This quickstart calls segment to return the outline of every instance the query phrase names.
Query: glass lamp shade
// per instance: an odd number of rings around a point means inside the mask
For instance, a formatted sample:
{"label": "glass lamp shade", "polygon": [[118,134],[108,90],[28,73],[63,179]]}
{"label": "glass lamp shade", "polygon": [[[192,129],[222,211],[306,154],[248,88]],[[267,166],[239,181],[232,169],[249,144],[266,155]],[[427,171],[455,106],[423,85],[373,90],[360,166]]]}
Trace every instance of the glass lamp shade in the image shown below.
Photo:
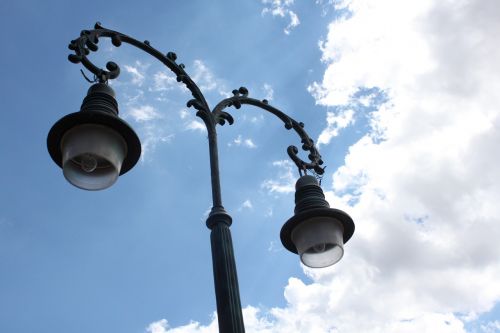
{"label": "glass lamp shade", "polygon": [[106,126],[95,124],[84,124],[74,127],[65,133],[61,141],[62,161],[62,165],[64,177],[72,184],[79,188],[87,190],[101,190],[109,187],[114,184],[120,174],[123,162],[127,154],[127,145],[123,137],[114,130]]}
{"label": "glass lamp shade", "polygon": [[344,245],[352,237],[355,227],[353,220],[348,214],[338,209],[330,207],[318,182],[313,175],[304,175],[299,178],[296,184],[295,203],[294,215],[283,225],[280,234],[281,241],[284,247],[293,253],[299,254],[301,260],[304,265],[313,268],[320,268],[329,266],[334,264],[342,258],[344,251]]}
{"label": "glass lamp shade", "polygon": [[329,217],[321,217],[313,217],[299,224],[292,230],[291,237],[303,264],[312,268],[320,268],[329,266],[334,264],[342,258],[344,251],[343,247],[344,243],[343,238],[344,228],[340,222]]}

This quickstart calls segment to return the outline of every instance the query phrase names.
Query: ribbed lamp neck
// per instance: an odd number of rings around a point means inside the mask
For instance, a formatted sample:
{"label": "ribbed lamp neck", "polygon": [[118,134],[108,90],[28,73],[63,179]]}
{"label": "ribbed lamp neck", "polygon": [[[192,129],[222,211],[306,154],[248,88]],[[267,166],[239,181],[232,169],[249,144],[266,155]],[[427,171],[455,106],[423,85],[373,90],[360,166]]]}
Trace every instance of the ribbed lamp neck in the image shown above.
{"label": "ribbed lamp neck", "polygon": [[329,203],[325,200],[325,196],[322,189],[319,185],[315,177],[311,175],[307,175],[300,177],[296,184],[295,203],[296,205],[294,210],[295,214],[311,209],[318,208],[330,208]]}
{"label": "ribbed lamp neck", "polygon": [[97,111],[110,113],[114,115],[118,115],[118,104],[115,98],[115,94],[111,87],[106,84],[102,83],[96,83],[89,88],[87,95],[84,99],[81,106],[81,111]]}

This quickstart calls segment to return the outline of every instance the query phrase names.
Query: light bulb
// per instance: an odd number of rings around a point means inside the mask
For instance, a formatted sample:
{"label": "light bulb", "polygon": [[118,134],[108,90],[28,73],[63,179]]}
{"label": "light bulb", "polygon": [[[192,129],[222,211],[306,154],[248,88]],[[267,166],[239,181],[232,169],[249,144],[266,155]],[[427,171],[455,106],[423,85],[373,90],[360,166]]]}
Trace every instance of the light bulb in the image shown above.
{"label": "light bulb", "polygon": [[80,163],[82,170],[83,170],[88,173],[90,173],[94,171],[97,167],[98,163],[96,158],[91,154],[86,153],[81,156]]}
{"label": "light bulb", "polygon": [[326,244],[324,243],[320,243],[313,246],[313,251],[316,253],[322,253],[324,252],[326,248]]}

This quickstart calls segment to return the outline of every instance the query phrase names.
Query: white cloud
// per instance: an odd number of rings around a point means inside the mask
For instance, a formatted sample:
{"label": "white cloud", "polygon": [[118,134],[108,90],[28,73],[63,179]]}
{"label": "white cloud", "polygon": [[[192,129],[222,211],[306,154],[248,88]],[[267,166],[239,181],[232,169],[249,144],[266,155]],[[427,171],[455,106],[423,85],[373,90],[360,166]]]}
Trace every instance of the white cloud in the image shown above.
{"label": "white cloud", "polygon": [[252,148],[252,149],[257,147],[253,141],[251,140],[253,139],[245,139],[243,142],[243,146],[247,147],[248,148]]}
{"label": "white cloud", "polygon": [[342,110],[337,113],[331,112],[327,112],[327,126],[320,134],[317,141],[318,146],[323,145],[329,144],[332,138],[338,136],[340,130],[345,128],[354,123],[354,110],[350,109]]}
{"label": "white cloud", "polygon": [[207,67],[203,61],[199,60],[195,60],[193,64],[194,68],[193,81],[198,83],[201,90],[214,90],[217,86],[214,75],[211,70]]}
{"label": "white cloud", "polygon": [[261,123],[265,119],[263,115],[261,114],[261,115],[252,117],[251,116],[250,121],[255,124],[257,123]]}
{"label": "white cloud", "polygon": [[176,78],[175,77],[172,73],[164,71],[160,71],[156,73],[155,73],[153,77],[153,85],[152,90],[155,91],[167,91],[171,90],[175,88],[183,87],[183,85],[177,82]]}
{"label": "white cloud", "polygon": [[265,119],[264,115],[261,113],[255,116],[248,116],[248,115],[244,113],[241,118],[244,121],[248,121],[252,123],[253,124],[261,124]]}
{"label": "white cloud", "polygon": [[248,199],[246,200],[242,203],[238,209],[238,211],[241,211],[245,209],[251,210],[253,209],[253,205],[251,201]]}
{"label": "white cloud", "polygon": [[193,63],[193,69],[192,78],[193,80],[203,92],[209,92],[215,90],[219,95],[224,97],[228,97],[232,96],[226,85],[222,79],[216,77],[212,70],[201,60],[195,60]]}
{"label": "white cloud", "polygon": [[495,333],[500,332],[500,321],[496,320],[494,321],[492,321],[486,324],[481,325],[481,329],[483,333]]}
{"label": "white cloud", "polygon": [[271,85],[266,83],[264,83],[263,88],[262,88],[265,94],[264,100],[265,99],[269,101],[273,100],[274,95],[274,91]]}
{"label": "white cloud", "polygon": [[185,128],[188,130],[197,131],[206,132],[206,128],[205,124],[202,121],[195,119],[192,120],[186,123]]}
{"label": "white cloud", "polygon": [[[345,17],[331,23],[326,41],[320,42],[320,47],[323,53],[322,60],[329,64],[322,82],[313,84],[309,88],[320,104],[329,105],[347,104],[350,97],[361,86],[386,88],[393,87],[396,82],[399,87],[411,85],[418,76],[426,73],[436,67],[436,60],[431,53],[431,47],[428,43],[428,36],[415,28],[416,21],[425,16],[432,4],[430,0],[418,2],[383,0],[380,5],[373,3],[361,4],[357,1],[344,1],[355,17]],[[392,8],[390,13],[385,12],[388,8]]]}
{"label": "white cloud", "polygon": [[340,2],[344,2],[341,0],[317,0],[314,2],[322,8],[322,16],[324,16],[328,14],[329,11],[333,9],[333,10],[338,9],[339,5],[337,4]]}
{"label": "white cloud", "polygon": [[253,140],[249,138],[245,139],[242,138],[242,135],[238,135],[233,141],[228,143],[229,148],[230,147],[235,146],[240,146],[252,149],[257,148],[257,146],[253,141]]}
{"label": "white cloud", "polygon": [[134,66],[130,65],[124,65],[125,71],[130,74],[131,74],[132,78],[131,82],[133,85],[142,86],[145,80],[145,73],[146,69],[150,66],[147,64],[142,64],[141,62],[137,61],[136,61]]}
{"label": "white cloud", "polygon": [[189,117],[190,114],[188,110],[186,109],[182,109],[179,113],[180,118],[183,119],[187,119],[185,118]]}
{"label": "white cloud", "polygon": [[275,161],[271,164],[276,167],[280,170],[279,174],[277,178],[269,179],[265,180],[260,186],[265,189],[270,193],[289,193],[295,191],[295,183],[298,177],[299,176],[294,176],[293,172],[295,168],[294,164],[288,160],[282,160],[278,161]]}
{"label": "white cloud", "polygon": [[149,333],[210,333],[218,333],[218,326],[216,318],[207,326],[204,326],[197,322],[192,322],[186,325],[174,328],[171,328],[166,319],[162,319],[158,321],[152,323],[147,327],[146,332]]}
{"label": "white cloud", "polygon": [[368,95],[364,95],[358,98],[357,100],[362,106],[367,107],[368,107],[374,103],[374,100],[376,96],[376,94],[366,94]]}
{"label": "white cloud", "polygon": [[288,13],[290,17],[290,22],[286,28],[284,29],[285,34],[290,34],[291,30],[292,29],[296,27],[300,24],[300,21],[298,17],[294,12],[290,10]]}
{"label": "white cloud", "polygon": [[136,105],[141,102],[144,98],[144,91],[141,89],[137,89],[134,95],[131,95],[126,92],[123,93],[126,105]]}
{"label": "white cloud", "polygon": [[157,110],[153,106],[149,105],[141,105],[143,106],[135,107],[130,107],[127,111],[127,116],[131,116],[136,122],[146,122],[161,118],[161,114],[159,114]]}
{"label": "white cloud", "polygon": [[[351,244],[346,245],[346,257],[340,267],[313,274],[314,284],[304,287],[303,294],[315,288],[334,288],[348,308],[334,307],[336,320],[329,325],[343,332],[464,332],[465,318],[457,314],[484,313],[500,300],[500,289],[496,276],[500,273],[499,250],[495,243],[500,235],[498,199],[500,192],[495,185],[500,181],[497,166],[500,162],[498,155],[491,155],[500,139],[499,97],[500,79],[494,74],[500,70],[499,51],[496,45],[496,31],[500,31],[500,23],[495,19],[500,11],[500,4],[492,1],[430,2],[379,1],[375,2],[346,1],[353,15],[330,24],[328,38],[322,43],[323,59],[328,65],[323,81],[309,88],[319,103],[328,106],[347,105],[359,88],[377,87],[387,93],[389,99],[373,114],[371,131],[350,148],[344,164],[333,175],[333,192],[326,193],[330,202],[350,212],[357,223],[357,229]],[[351,272],[353,264],[367,273]]]}
{"label": "white cloud", "polygon": [[267,6],[262,10],[262,15],[269,13],[275,17],[277,16],[283,18],[288,16],[290,20],[288,25],[284,30],[285,34],[290,34],[292,29],[298,26],[300,22],[299,18],[295,12],[290,9],[294,2],[294,0],[262,0],[262,3]]}
{"label": "white cloud", "polygon": [[170,143],[173,139],[175,135],[173,134],[168,134],[160,127],[155,125],[154,122],[147,122],[142,125],[138,130],[140,135],[142,151],[141,154],[141,160],[145,161],[148,155],[155,150],[157,145],[161,143]]}
{"label": "white cloud", "polygon": [[125,118],[131,118],[140,125],[137,129],[141,142],[142,151],[141,154],[141,160],[144,161],[149,154],[153,151],[159,143],[167,143],[171,142],[175,135],[171,133],[166,133],[164,127],[159,125],[158,121],[162,121],[163,117],[156,108],[150,105],[142,105],[140,106],[135,106],[129,107],[125,114]]}
{"label": "white cloud", "polygon": [[280,241],[279,244],[275,241],[271,241],[268,248],[268,251],[272,253],[282,252],[284,248],[283,247]]}
{"label": "white cloud", "polygon": [[214,75],[212,71],[207,67],[203,61],[199,60],[195,60],[193,64],[194,68],[193,81],[196,82],[202,91],[208,91],[213,90],[217,87],[217,83]]}
{"label": "white cloud", "polygon": [[147,328],[147,332],[154,333],[161,333],[166,332],[166,331],[168,327],[168,323],[166,319],[163,319],[156,322],[151,323]]}
{"label": "white cloud", "polygon": [[183,120],[184,126],[184,130],[197,131],[205,133],[207,132],[206,127],[202,120],[201,120],[194,115],[194,110],[184,109],[183,109],[179,111],[179,117]]}
{"label": "white cloud", "polygon": [[253,209],[253,206],[250,200],[247,199],[247,201],[246,199],[242,205],[242,207],[251,209],[252,207]]}

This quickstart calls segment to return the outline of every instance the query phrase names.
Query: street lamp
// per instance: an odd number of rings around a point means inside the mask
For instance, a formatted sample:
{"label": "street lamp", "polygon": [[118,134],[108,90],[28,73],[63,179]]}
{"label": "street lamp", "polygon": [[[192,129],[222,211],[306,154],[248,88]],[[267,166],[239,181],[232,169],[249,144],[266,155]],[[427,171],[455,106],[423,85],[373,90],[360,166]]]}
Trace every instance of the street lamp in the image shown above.
{"label": "street lamp", "polygon": [[119,47],[123,41],[141,49],[159,60],[175,74],[178,82],[184,83],[194,97],[186,103],[188,107],[194,107],[206,126],[208,132],[213,206],[206,222],[207,226],[211,231],[211,245],[219,331],[225,333],[243,333],[244,329],[238,283],[230,229],[232,219],[222,205],[218,156],[216,125],[233,124],[233,117],[225,109],[231,106],[239,109],[243,103],[256,106],[273,114],[283,121],[287,130],[293,129],[300,137],[303,150],[308,151],[309,163],[298,157],[299,150],[294,146],[288,147],[287,153],[297,167],[300,177],[296,184],[294,215],[282,227],[280,237],[285,248],[294,253],[298,253],[303,264],[310,267],[324,267],[332,265],[343,257],[345,243],[353,236],[354,224],[350,216],[341,210],[330,208],[315,176],[306,174],[310,170],[318,176],[324,173],[322,158],[304,128],[304,124],[296,121],[279,110],[269,105],[267,100],[259,100],[248,97],[248,90],[243,87],[233,91],[233,96],[222,100],[211,110],[201,91],[184,69],[185,65],[176,63],[176,55],[172,52],[164,54],[152,47],[148,41],[141,42],[124,34],[104,28],[97,22],[93,30],[83,30],[78,38],[69,43],[69,49],[75,52],[68,57],[72,63],[80,63],[96,76],[84,99],[79,112],[72,113],[62,118],[53,125],[47,137],[48,150],[55,163],[63,169],[64,177],[72,184],[84,190],[101,190],[107,188],[136,164],[141,154],[141,145],[138,137],[132,128],[118,116],[118,104],[113,90],[107,84],[109,80],[118,77],[120,70],[117,64],[108,61],[105,71],[94,65],[86,56],[98,50],[99,37],[110,37],[114,46]]}

